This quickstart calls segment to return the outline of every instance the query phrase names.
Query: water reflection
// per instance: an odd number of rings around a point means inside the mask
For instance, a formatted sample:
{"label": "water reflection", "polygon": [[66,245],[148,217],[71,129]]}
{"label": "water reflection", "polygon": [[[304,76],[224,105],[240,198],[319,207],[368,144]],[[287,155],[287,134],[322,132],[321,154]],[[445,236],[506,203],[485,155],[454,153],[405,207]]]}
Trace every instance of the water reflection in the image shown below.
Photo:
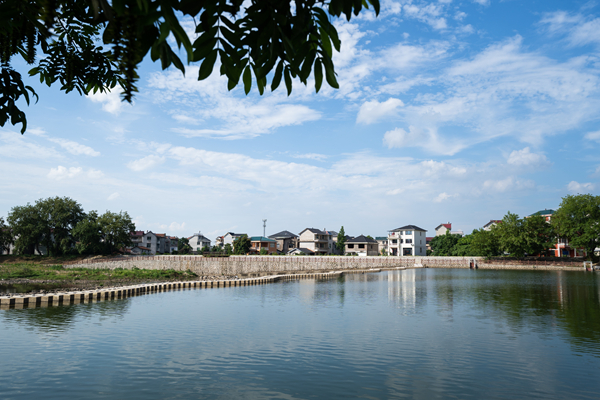
{"label": "water reflection", "polygon": [[110,301],[90,303],[86,303],[66,305],[55,307],[42,307],[34,308],[5,310],[0,313],[0,326],[6,324],[6,326],[19,325],[31,331],[50,332],[63,332],[68,330],[76,323],[93,315],[101,321],[104,321],[109,318],[114,319],[123,319],[128,310],[132,299],[128,298]]}
{"label": "water reflection", "polygon": [[0,363],[0,392],[3,398],[69,397],[104,398],[280,398],[293,399],[318,398],[596,398],[600,385],[595,378],[600,370],[598,346],[600,327],[599,276],[587,273],[421,269],[367,274],[349,274],[335,279],[288,281],[270,285],[160,293],[115,301],[59,307],[1,311],[0,330],[5,345],[3,355],[10,362]]}

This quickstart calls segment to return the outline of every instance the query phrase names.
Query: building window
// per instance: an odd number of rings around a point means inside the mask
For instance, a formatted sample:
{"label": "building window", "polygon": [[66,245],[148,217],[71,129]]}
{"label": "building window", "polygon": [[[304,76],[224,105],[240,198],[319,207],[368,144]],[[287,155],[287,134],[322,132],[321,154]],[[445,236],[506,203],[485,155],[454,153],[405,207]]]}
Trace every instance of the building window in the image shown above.
{"label": "building window", "polygon": [[348,248],[351,249],[353,249],[354,248],[354,244],[348,244]]}
{"label": "building window", "polygon": [[406,239],[406,244],[411,244],[412,243],[412,239]]}
{"label": "building window", "polygon": [[397,244],[397,239],[392,239],[392,244]]}
{"label": "building window", "polygon": [[405,234],[407,235],[411,235],[412,233],[412,231],[406,231]]}
{"label": "building window", "polygon": [[359,243],[358,248],[363,249],[364,249],[364,244],[360,244]]}
{"label": "building window", "polygon": [[151,241],[151,236],[148,236],[147,239],[147,241]]}

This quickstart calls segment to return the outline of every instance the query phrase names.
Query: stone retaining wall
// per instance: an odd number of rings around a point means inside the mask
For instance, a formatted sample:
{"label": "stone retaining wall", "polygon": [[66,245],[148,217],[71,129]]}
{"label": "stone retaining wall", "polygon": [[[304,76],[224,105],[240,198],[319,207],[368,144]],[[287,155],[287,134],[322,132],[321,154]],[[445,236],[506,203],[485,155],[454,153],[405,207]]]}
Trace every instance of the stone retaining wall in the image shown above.
{"label": "stone retaining wall", "polygon": [[475,265],[481,269],[530,269],[553,270],[583,270],[583,266],[574,266],[570,260],[563,265],[559,262],[532,261],[530,265],[514,264],[486,260],[481,257],[382,257],[378,256],[370,257],[342,256],[247,256],[209,257],[176,255],[178,256],[136,256],[107,259],[94,259],[72,264],[64,264],[66,268],[82,267],[87,268],[119,268],[130,269],[134,268],[147,269],[170,269],[182,271],[189,270],[201,276],[216,275],[257,276],[285,273],[293,273],[376,268],[385,269],[421,267],[438,268],[468,268]]}
{"label": "stone retaining wall", "polygon": [[449,257],[397,257],[315,256],[241,256],[219,257],[185,256],[132,256],[106,260],[98,259],[72,264],[65,264],[64,267],[69,268],[83,267],[88,268],[118,268],[131,269],[135,267],[142,269],[158,269],[189,270],[201,276],[206,275],[223,275],[256,276],[283,273],[290,273],[377,268],[421,267],[427,264],[444,265],[448,267],[463,267],[468,268],[470,260],[475,258]]}

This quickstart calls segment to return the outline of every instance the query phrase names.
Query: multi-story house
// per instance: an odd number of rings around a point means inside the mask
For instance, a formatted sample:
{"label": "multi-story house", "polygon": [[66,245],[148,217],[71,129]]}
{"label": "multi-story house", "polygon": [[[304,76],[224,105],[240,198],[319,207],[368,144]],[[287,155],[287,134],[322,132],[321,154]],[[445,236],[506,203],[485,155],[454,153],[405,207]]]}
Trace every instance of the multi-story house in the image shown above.
{"label": "multi-story house", "polygon": [[228,232],[223,237],[223,246],[230,244],[232,247],[233,249],[233,242],[239,237],[246,235],[247,234],[242,233],[238,233]]}
{"label": "multi-story house", "polygon": [[261,236],[254,236],[250,238],[251,246],[250,252],[255,253],[259,253],[264,248],[268,253],[268,254],[272,254],[277,252],[277,242],[276,240]]}
{"label": "multi-story house", "polygon": [[389,255],[398,256],[426,256],[426,233],[427,231],[414,225],[407,225],[402,227],[389,231],[388,238]]}
{"label": "multi-story house", "polygon": [[[338,237],[338,232],[334,231],[329,231],[325,229],[322,231],[329,235],[329,241],[328,246],[329,250],[329,254],[340,254],[340,252],[337,247]],[[346,238],[350,238],[347,235]]]}
{"label": "multi-story house", "polygon": [[170,247],[169,252],[172,253],[175,251],[178,251],[178,242],[179,238],[175,236],[170,236],[169,238],[170,244],[169,248]]}
{"label": "multi-story house", "polygon": [[131,232],[130,236],[131,234],[132,247],[135,247],[136,245],[140,245],[144,242],[144,231],[133,231],[135,232]]}
{"label": "multi-story house", "polygon": [[378,243],[379,245],[379,251],[385,251],[385,254],[388,254],[388,238],[386,237],[375,237],[375,239]]}
{"label": "multi-story house", "polygon": [[224,236],[218,236],[215,240],[215,246],[216,246],[222,249],[224,246]]}
{"label": "multi-story house", "polygon": [[492,227],[502,222],[501,220],[491,220],[483,226],[483,230],[487,231],[491,231]]}
{"label": "multi-story house", "polygon": [[329,233],[313,228],[305,228],[299,235],[299,247],[307,249],[313,251],[317,255],[326,255],[332,253],[333,242]]}
{"label": "multi-story house", "polygon": [[451,234],[457,234],[461,236],[464,236],[464,232],[461,230],[452,231],[452,225],[449,221],[448,223],[439,225],[435,228],[436,234],[436,236],[444,235],[448,232]]}
{"label": "multi-story house", "polygon": [[190,247],[191,247],[194,252],[199,252],[203,249],[202,248],[206,246],[210,248],[211,242],[210,240],[200,233],[197,233],[192,236],[188,238]]}
{"label": "multi-story house", "polygon": [[299,239],[298,235],[296,235],[286,230],[277,233],[269,236],[269,238],[275,240],[277,243],[277,250],[286,254],[289,250],[294,249],[299,247]]}
{"label": "multi-story house", "polygon": [[370,256],[375,256],[379,255],[379,245],[377,240],[360,235],[360,236],[353,238],[348,239],[345,244],[345,252],[347,255]]}

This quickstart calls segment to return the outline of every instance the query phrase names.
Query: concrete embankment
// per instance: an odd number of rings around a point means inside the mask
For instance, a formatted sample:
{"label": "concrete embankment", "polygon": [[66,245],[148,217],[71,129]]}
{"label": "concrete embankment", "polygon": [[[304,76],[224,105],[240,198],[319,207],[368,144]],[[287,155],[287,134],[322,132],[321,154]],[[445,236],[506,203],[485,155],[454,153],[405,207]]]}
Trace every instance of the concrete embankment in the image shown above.
{"label": "concrete embankment", "polygon": [[532,261],[525,264],[508,261],[488,260],[481,257],[372,257],[316,256],[241,256],[219,257],[185,256],[135,256],[109,259],[97,259],[71,264],[64,264],[66,268],[82,267],[87,268],[119,268],[130,269],[135,268],[156,270],[169,269],[181,271],[189,270],[200,276],[211,275],[259,276],[292,273],[362,270],[372,268],[387,269],[424,267],[429,268],[465,268],[476,267],[480,269],[550,270],[583,270],[582,262],[574,263],[568,259],[564,261]]}
{"label": "concrete embankment", "polygon": [[0,309],[48,307],[82,303],[88,303],[114,300],[154,293],[176,290],[203,289],[260,285],[274,282],[301,279],[327,279],[336,278],[345,273],[361,273],[380,272],[380,269],[368,269],[366,270],[342,271],[335,271],[324,273],[305,273],[265,276],[252,278],[224,280],[157,283],[135,285],[116,288],[82,291],[36,295],[0,296]]}
{"label": "concrete embankment", "polygon": [[171,269],[181,271],[189,270],[201,276],[206,275],[222,275],[255,276],[290,273],[359,270],[374,268],[407,268],[429,266],[440,266],[460,268],[468,268],[471,262],[482,260],[480,258],[466,257],[382,257],[306,256],[241,256],[219,257],[185,256],[134,256],[109,259],[96,259],[78,263],[64,265],[65,268],[83,267],[88,268],[119,268],[130,269],[134,268],[147,269]]}

